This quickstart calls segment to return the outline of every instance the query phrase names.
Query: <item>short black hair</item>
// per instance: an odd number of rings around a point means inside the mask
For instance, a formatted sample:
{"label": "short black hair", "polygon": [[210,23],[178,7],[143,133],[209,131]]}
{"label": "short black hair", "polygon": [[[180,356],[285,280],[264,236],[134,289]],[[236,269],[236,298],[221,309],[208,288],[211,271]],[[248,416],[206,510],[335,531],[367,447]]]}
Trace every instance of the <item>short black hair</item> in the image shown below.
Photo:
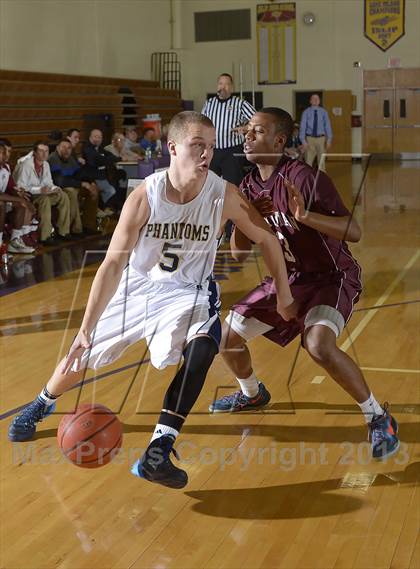
{"label": "short black hair", "polygon": [[35,152],[37,151],[39,146],[44,145],[42,146],[47,146],[49,149],[49,143],[45,141],[41,140],[39,140],[34,143],[32,148],[33,152]]}
{"label": "short black hair", "polygon": [[62,138],[57,142],[57,146],[64,142],[64,143],[71,144],[71,141],[67,138]]}
{"label": "short black hair", "polygon": [[224,73],[226,72],[219,74],[219,78],[222,77],[228,77],[233,84],[233,77],[228,73]]}
{"label": "short black hair", "polygon": [[68,130],[67,129],[66,136],[69,137],[73,134],[73,132],[78,132],[78,133],[82,132],[78,129],[76,128],[72,128]]}
{"label": "short black hair", "polygon": [[145,133],[146,135],[146,133],[151,131],[155,133],[155,129],[151,127],[146,127],[143,131],[143,137]]}
{"label": "short black hair", "polygon": [[5,138],[1,138],[3,139],[0,139],[0,144],[7,147],[11,148],[12,146],[12,144],[9,139]]}
{"label": "short black hair", "polygon": [[274,122],[275,122],[276,132],[283,134],[288,138],[290,137],[293,131],[294,125],[294,121],[289,113],[283,109],[275,107],[264,107],[259,111],[260,113],[269,114],[275,119]]}

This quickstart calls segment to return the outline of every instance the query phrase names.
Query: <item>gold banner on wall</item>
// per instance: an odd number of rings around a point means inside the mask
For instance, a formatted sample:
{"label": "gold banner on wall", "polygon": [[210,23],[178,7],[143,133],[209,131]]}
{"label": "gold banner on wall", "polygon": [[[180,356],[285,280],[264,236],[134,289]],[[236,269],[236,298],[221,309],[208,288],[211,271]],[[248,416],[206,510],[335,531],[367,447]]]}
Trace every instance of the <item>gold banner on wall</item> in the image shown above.
{"label": "gold banner on wall", "polygon": [[257,41],[258,63],[258,84],[267,84],[296,83],[296,7],[294,2],[288,3],[274,3],[257,5]]}
{"label": "gold banner on wall", "polygon": [[405,0],[365,0],[365,4],[364,33],[367,38],[383,51],[385,51],[398,41],[405,33]]}

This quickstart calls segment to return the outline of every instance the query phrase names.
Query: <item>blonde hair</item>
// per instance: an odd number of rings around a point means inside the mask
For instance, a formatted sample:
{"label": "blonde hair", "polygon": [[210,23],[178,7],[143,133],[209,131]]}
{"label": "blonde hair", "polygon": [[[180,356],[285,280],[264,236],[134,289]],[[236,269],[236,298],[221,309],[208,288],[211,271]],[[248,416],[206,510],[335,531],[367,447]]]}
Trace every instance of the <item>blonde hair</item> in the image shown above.
{"label": "blonde hair", "polygon": [[175,115],[170,121],[168,129],[168,139],[179,142],[184,137],[188,134],[189,127],[193,124],[199,124],[207,127],[214,128],[212,121],[206,116],[194,111],[184,111]]}

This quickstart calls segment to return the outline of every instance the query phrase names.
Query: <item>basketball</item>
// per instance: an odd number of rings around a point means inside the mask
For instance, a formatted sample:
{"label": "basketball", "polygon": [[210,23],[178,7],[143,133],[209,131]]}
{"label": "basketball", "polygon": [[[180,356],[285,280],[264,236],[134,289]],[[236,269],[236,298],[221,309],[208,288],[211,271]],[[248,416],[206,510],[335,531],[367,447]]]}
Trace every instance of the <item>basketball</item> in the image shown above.
{"label": "basketball", "polygon": [[115,414],[105,406],[100,404],[81,404],[74,413],[64,416],[59,425],[57,436],[58,444],[66,458],[77,466],[84,468],[96,468],[109,463],[119,451],[122,443],[123,428],[120,422]]}

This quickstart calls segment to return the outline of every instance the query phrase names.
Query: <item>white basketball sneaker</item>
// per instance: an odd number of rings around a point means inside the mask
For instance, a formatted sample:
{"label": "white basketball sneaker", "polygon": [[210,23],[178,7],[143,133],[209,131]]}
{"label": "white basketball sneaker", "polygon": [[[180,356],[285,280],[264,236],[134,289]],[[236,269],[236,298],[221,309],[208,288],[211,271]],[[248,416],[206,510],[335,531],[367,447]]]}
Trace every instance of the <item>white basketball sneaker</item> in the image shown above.
{"label": "white basketball sneaker", "polygon": [[23,241],[21,237],[18,237],[11,240],[8,245],[8,251],[12,253],[16,253],[18,254],[20,253],[25,254],[32,253],[36,250],[34,248],[26,245]]}

